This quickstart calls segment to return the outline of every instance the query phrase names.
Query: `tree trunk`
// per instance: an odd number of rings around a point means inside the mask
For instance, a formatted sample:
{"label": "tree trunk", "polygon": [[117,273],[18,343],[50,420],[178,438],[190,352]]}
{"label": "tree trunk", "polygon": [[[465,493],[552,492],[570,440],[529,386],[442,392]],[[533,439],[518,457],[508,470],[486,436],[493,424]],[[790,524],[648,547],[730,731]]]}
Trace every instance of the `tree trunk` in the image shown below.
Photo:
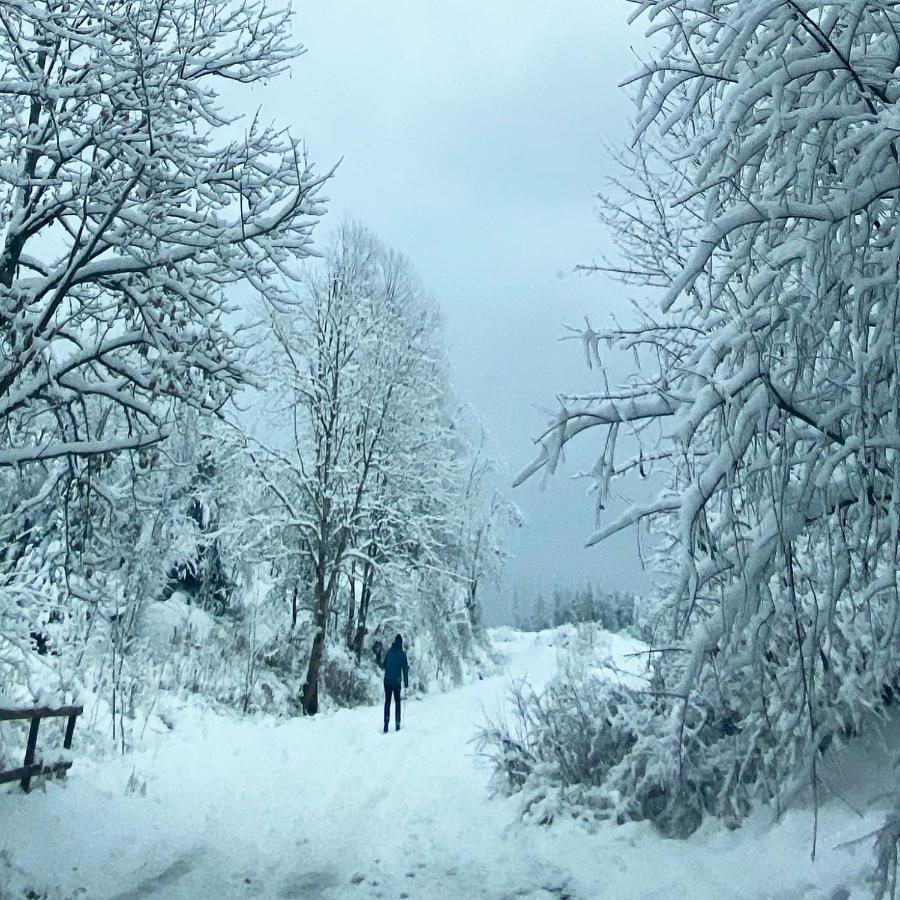
{"label": "tree trunk", "polygon": [[[353,649],[356,655],[357,665],[360,661],[365,636],[368,632],[367,625],[367,615],[370,603],[375,573],[375,567],[373,563],[367,561],[364,566],[363,577],[357,620],[357,625]],[[370,550],[376,549],[374,543]]]}
{"label": "tree trunk", "polygon": [[345,634],[345,639],[347,647],[352,650],[355,646],[354,629],[354,620],[356,616],[356,567],[355,562],[351,566],[351,570],[349,580],[349,603]]}
{"label": "tree trunk", "polygon": [[302,700],[302,706],[305,715],[315,715],[318,711],[318,685],[319,673],[324,655],[325,633],[324,627],[319,627],[313,642],[306,680],[303,687]]}
{"label": "tree trunk", "polygon": [[477,630],[477,602],[476,598],[478,586],[477,579],[470,579],[468,588],[466,605],[470,623],[473,630]]}
{"label": "tree trunk", "polygon": [[356,662],[359,665],[363,648],[364,640],[368,630],[363,626],[358,626],[355,634],[353,640],[352,650],[355,654]]}
{"label": "tree trunk", "polygon": [[324,585],[320,579],[316,586],[316,594],[314,610],[316,631],[311,650],[307,674],[302,693],[302,707],[305,715],[315,715],[318,711],[318,683],[320,670],[324,655],[328,610],[328,596]]}

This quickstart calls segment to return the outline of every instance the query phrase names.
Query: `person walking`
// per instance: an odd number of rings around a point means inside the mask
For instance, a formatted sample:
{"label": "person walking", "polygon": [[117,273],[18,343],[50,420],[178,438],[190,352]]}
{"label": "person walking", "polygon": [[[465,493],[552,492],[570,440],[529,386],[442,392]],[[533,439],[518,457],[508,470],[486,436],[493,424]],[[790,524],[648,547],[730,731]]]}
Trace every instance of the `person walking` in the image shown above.
{"label": "person walking", "polygon": [[384,689],[385,693],[384,714],[384,733],[388,733],[391,700],[393,696],[395,711],[395,730],[399,731],[401,726],[401,674],[405,689],[408,690],[408,679],[409,669],[407,656],[403,648],[403,640],[401,635],[397,634],[392,645],[385,655],[384,662]]}

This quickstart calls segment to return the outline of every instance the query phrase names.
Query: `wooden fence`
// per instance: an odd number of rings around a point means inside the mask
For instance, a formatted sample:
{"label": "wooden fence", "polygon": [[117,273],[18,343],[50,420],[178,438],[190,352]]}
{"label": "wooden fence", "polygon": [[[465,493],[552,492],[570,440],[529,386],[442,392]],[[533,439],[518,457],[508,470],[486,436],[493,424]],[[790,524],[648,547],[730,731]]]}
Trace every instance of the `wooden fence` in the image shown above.
{"label": "wooden fence", "polygon": [[65,706],[57,708],[10,709],[0,707],[0,721],[30,720],[30,725],[23,767],[0,772],[0,784],[19,780],[24,791],[29,792],[31,780],[34,776],[54,775],[63,775],[72,765],[71,761],[61,761],[47,765],[35,762],[38,733],[41,720],[45,718],[68,717],[63,746],[66,751],[71,748],[77,716],[83,713],[83,706]]}

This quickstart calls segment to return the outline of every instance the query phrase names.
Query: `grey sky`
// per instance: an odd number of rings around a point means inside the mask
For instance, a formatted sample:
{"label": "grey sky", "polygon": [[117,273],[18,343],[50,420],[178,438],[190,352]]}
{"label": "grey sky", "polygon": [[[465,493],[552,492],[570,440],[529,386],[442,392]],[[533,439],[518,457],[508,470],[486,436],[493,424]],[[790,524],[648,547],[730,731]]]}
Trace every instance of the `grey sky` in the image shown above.
{"label": "grey sky", "polygon": [[[615,85],[636,66],[630,47],[641,35],[623,24],[630,7],[622,0],[573,0],[554,3],[396,0],[305,0],[296,13],[296,33],[309,52],[296,63],[292,79],[267,88],[264,109],[308,141],[311,156],[321,168],[344,157],[329,191],[331,224],[345,215],[357,217],[412,260],[443,307],[457,393],[480,410],[512,475],[533,457],[532,441],[545,424],[559,390],[587,389],[594,383],[576,343],[559,343],[563,322],[602,321],[610,311],[625,311],[622,288],[603,278],[572,275],[573,266],[597,256],[607,240],[594,214],[593,198],[610,166],[604,143],[628,138],[629,103]],[[513,492],[529,523],[516,537],[507,582],[527,594],[537,587],[593,580],[610,587],[643,588],[633,534],[591,551],[582,547],[594,524],[585,482],[573,482],[566,477],[591,462],[587,447],[541,492],[537,480]]]}

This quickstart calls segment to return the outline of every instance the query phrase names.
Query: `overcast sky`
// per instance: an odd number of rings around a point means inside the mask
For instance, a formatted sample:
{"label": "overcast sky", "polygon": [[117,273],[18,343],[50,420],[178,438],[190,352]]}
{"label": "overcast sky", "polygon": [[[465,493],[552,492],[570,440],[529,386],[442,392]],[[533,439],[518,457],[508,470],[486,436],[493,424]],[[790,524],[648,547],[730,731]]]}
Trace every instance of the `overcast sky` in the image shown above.
{"label": "overcast sky", "polygon": [[[533,439],[544,427],[558,391],[591,388],[597,378],[586,370],[578,343],[558,341],[565,323],[602,322],[610,313],[626,311],[623,289],[603,277],[575,275],[573,268],[601,254],[608,240],[595,216],[593,198],[611,167],[605,143],[628,140],[630,106],[616,84],[634,69],[641,33],[624,25],[631,6],[622,0],[560,0],[556,2],[451,0],[436,3],[419,0],[306,0],[297,6],[296,34],[309,51],[295,64],[292,78],[265,89],[264,110],[307,140],[311,157],[321,169],[343,159],[328,191],[330,224],[353,215],[410,258],[443,308],[456,392],[480,411],[512,476],[533,458]],[[583,546],[595,523],[586,482],[567,477],[590,464],[596,444],[586,443],[542,492],[537,480],[512,492],[528,523],[514,538],[505,594],[515,585],[522,594],[590,579],[609,588],[644,588],[633,534],[590,551]]]}

